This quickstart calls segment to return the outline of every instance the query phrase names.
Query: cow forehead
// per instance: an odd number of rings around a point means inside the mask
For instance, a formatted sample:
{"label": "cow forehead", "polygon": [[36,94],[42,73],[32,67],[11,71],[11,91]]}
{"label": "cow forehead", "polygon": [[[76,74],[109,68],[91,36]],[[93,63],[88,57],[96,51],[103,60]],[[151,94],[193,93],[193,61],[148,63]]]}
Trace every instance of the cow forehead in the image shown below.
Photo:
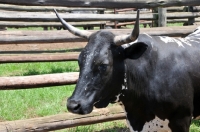
{"label": "cow forehead", "polygon": [[115,35],[111,32],[107,30],[102,30],[98,31],[90,36],[89,43],[91,42],[92,43],[98,43],[103,44],[101,43],[108,42],[109,43],[114,41],[114,39]]}
{"label": "cow forehead", "polygon": [[79,61],[80,60],[84,62],[88,62],[87,63],[91,61],[102,61],[106,58],[108,58],[109,54],[110,52],[111,54],[110,47],[112,42],[109,40],[102,40],[105,38],[101,36],[102,37],[97,37],[99,34],[94,37],[90,39],[90,40],[86,46],[82,51],[79,57]]}
{"label": "cow forehead", "polygon": [[86,48],[82,51],[80,56],[79,59],[83,60],[85,63],[85,61],[89,62],[90,61],[102,61],[106,59],[107,57],[108,59],[108,55],[110,51],[109,50],[107,45],[107,47],[93,46],[93,47],[92,49],[88,48]]}

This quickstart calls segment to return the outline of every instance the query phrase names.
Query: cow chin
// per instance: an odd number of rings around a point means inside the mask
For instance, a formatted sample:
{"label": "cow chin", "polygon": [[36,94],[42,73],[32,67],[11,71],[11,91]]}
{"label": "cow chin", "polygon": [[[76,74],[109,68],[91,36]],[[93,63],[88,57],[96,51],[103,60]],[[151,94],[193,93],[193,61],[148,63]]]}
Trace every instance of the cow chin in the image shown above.
{"label": "cow chin", "polygon": [[107,107],[110,102],[110,100],[104,99],[105,100],[101,100],[95,103],[94,106],[97,108],[103,108]]}

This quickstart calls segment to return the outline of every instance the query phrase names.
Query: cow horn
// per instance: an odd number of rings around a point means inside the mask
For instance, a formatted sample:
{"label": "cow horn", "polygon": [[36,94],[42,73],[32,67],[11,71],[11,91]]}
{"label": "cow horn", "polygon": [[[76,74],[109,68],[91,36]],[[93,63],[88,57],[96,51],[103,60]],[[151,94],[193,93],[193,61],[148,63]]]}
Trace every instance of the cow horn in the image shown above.
{"label": "cow horn", "polygon": [[76,28],[68,23],[62,18],[60,16],[57,12],[55,8],[54,11],[56,14],[56,15],[62,24],[68,31],[77,36],[83,37],[84,38],[89,39],[89,38],[92,33],[84,30],[79,30],[81,29]]}
{"label": "cow horn", "polygon": [[139,10],[137,10],[137,16],[134,28],[131,34],[130,35],[126,35],[116,36],[114,39],[114,43],[118,46],[128,43],[135,41],[138,37],[139,35]]}

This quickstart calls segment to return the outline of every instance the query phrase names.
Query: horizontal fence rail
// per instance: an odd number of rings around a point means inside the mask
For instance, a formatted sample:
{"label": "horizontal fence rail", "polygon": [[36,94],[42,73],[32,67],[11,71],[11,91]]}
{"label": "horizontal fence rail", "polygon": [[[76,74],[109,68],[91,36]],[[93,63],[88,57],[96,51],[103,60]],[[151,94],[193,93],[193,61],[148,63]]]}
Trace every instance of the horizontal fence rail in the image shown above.
{"label": "horizontal fence rail", "polygon": [[0,63],[20,63],[37,62],[51,62],[68,61],[77,61],[79,54],[80,53],[63,53],[61,54],[55,53],[53,54],[42,54],[44,55],[38,54],[15,54],[1,55],[0,53]]}
{"label": "horizontal fence rail", "polygon": [[[63,7],[47,6],[26,6],[14,5],[4,4],[0,4],[0,8],[1,10],[16,11],[21,11],[38,12],[45,12],[49,11],[51,12],[55,7],[58,12],[63,12],[80,11],[102,11],[109,12],[105,10],[107,9],[105,8],[85,8],[75,7],[77,8],[69,7]],[[168,6],[167,11],[180,12],[186,11],[186,8],[183,6],[179,6],[181,7],[169,7]],[[196,12],[197,11],[200,11],[200,7],[196,6],[198,7],[195,7]],[[114,9],[113,11],[110,11],[110,13],[114,13]],[[130,9],[136,9],[134,8],[127,8]],[[140,11],[143,12],[149,12],[147,11]],[[126,7],[125,11],[127,9]],[[124,12],[124,9],[123,10]]]}
{"label": "horizontal fence rail", "polygon": [[[89,21],[116,21],[114,20],[123,21],[131,21],[136,20],[136,14],[82,14],[64,13],[60,13],[60,16],[66,20],[66,21],[71,22]],[[41,12],[18,12],[2,11],[0,15],[0,20],[20,21],[41,21],[58,21],[58,19],[54,13],[53,12],[49,13]],[[151,14],[142,14],[140,15],[140,19],[145,20],[150,20],[154,19],[152,12]]]}
{"label": "horizontal fence rail", "polygon": [[[66,30],[63,30],[59,31],[1,31],[0,34],[0,44],[8,44],[25,43],[45,43],[64,42],[84,42],[88,41],[84,39],[79,37],[75,36]],[[146,33],[150,35],[157,36],[167,36],[178,37],[182,36],[183,37],[193,32],[198,26],[185,26],[184,28],[176,27],[168,27],[148,28],[141,28],[141,33]],[[120,35],[129,34],[132,32],[132,29],[105,29],[103,30],[108,30],[112,32],[116,35]],[[94,30],[90,31],[93,32],[97,32]]]}
{"label": "horizontal fence rail", "polygon": [[[0,26],[5,27],[46,27],[44,26],[51,27],[62,27],[62,24],[59,22],[35,22],[19,21],[0,21]],[[90,22],[68,22],[72,25],[77,27],[88,26],[86,25],[94,26],[105,25],[106,23],[106,21],[92,21],[94,22],[88,21]]]}
{"label": "horizontal fence rail", "polygon": [[91,114],[85,115],[77,115],[69,113],[61,114],[50,116],[37,118],[22,120],[10,121],[0,122],[0,131],[3,132],[44,132],[62,129],[67,128],[84,125],[88,125],[98,123],[106,122],[110,121],[117,120],[125,119],[125,114],[121,107],[119,106],[112,106],[112,107],[100,109],[95,109]]}
{"label": "horizontal fence rail", "polygon": [[16,11],[23,11],[38,12],[43,12],[52,11],[55,7],[57,11],[60,12],[64,12],[79,11],[103,11],[106,9],[104,8],[75,8],[63,7],[59,7],[43,6],[20,6],[5,4],[0,4],[0,8],[1,10]]}
{"label": "horizontal fence rail", "polygon": [[[65,19],[66,21],[71,22],[90,21],[132,21],[136,20],[136,14],[82,14],[64,13],[60,13],[61,17]],[[42,21],[58,21],[58,19],[54,13],[52,12],[53,13],[38,12],[40,13],[34,12],[24,12],[2,11],[0,15],[0,20],[3,21],[8,21],[6,20],[13,21],[29,21],[33,22]],[[177,12],[175,13],[168,13],[166,14],[168,19],[176,19],[189,18],[200,17],[200,13],[198,12]],[[140,14],[140,19],[143,20],[156,20],[153,13],[149,13],[145,14]]]}
{"label": "horizontal fence rail", "polygon": [[76,84],[78,77],[79,73],[77,72],[71,72],[69,73],[61,73],[51,74],[41,75],[25,76],[7,77],[0,77],[0,90],[13,90],[20,89],[35,88],[46,87],[55,86],[68,85],[72,84]]}
{"label": "horizontal fence rail", "polygon": [[59,0],[59,2],[56,0],[40,1],[42,0],[31,0],[27,1],[23,0],[0,0],[0,3],[5,4],[27,5],[32,6],[30,5],[47,6],[56,6],[75,7],[94,7],[113,8],[133,8],[131,7],[138,8],[152,8],[159,7],[178,6],[191,6],[200,5],[200,1],[198,0],[164,0],[160,1],[156,0],[122,0],[108,0],[110,1],[101,0],[95,1],[97,0]]}

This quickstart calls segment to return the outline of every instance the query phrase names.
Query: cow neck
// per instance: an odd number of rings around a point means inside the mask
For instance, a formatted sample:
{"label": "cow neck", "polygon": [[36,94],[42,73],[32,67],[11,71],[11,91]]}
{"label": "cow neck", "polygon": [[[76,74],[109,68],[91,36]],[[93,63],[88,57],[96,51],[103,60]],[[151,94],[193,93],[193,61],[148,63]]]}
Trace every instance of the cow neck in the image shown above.
{"label": "cow neck", "polygon": [[120,102],[123,101],[119,99],[122,98],[125,96],[124,92],[128,89],[127,84],[127,71],[126,73],[127,69],[127,66],[125,62],[124,65],[124,78],[121,90],[119,92],[117,102]]}
{"label": "cow neck", "polygon": [[124,64],[124,78],[121,89],[117,95],[115,95],[115,99],[112,101],[110,102],[113,103],[117,103],[121,102],[120,98],[123,96],[125,96],[124,93],[124,91],[128,89],[127,84],[127,72],[126,74],[127,67],[125,63]]}
{"label": "cow neck", "polygon": [[126,73],[127,69],[127,66],[125,62],[124,64],[124,82],[122,87],[122,91],[127,89],[128,88],[127,85],[127,71]]}

